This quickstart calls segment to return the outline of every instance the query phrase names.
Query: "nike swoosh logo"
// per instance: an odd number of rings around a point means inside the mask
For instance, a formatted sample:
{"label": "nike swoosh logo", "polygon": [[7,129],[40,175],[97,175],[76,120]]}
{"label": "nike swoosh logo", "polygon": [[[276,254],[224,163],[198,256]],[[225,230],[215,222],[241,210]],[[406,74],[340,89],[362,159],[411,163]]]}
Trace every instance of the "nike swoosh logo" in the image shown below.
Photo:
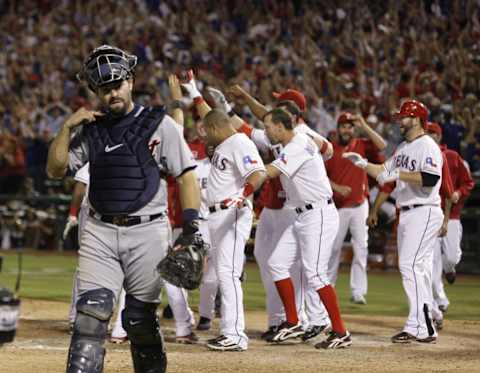
{"label": "nike swoosh logo", "polygon": [[134,326],[141,323],[143,321],[136,321],[130,320],[130,325]]}
{"label": "nike swoosh logo", "polygon": [[86,300],[88,301],[86,302],[88,305],[99,304],[101,303],[97,301]]}
{"label": "nike swoosh logo", "polygon": [[105,150],[106,153],[111,152],[114,150],[119,148],[123,146],[125,144],[121,143],[123,144],[114,145],[116,146],[109,147],[109,145],[106,145]]}

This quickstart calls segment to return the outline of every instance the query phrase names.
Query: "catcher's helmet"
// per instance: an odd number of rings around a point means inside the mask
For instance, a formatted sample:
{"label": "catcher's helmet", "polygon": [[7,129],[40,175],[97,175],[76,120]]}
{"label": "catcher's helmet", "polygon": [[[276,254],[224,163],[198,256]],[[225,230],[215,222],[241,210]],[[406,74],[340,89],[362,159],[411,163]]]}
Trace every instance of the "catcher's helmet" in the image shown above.
{"label": "catcher's helmet", "polygon": [[103,45],[94,49],[85,61],[81,72],[76,75],[79,80],[84,80],[88,83],[89,87],[93,90],[104,85],[117,81],[125,80],[130,78],[137,63],[137,58],[135,55],[131,55],[120,49],[109,45]]}
{"label": "catcher's helmet", "polygon": [[396,119],[400,119],[406,117],[417,117],[421,120],[423,125],[427,124],[428,116],[428,110],[424,104],[418,101],[414,100],[407,100],[401,105],[400,109],[397,113],[393,114]]}

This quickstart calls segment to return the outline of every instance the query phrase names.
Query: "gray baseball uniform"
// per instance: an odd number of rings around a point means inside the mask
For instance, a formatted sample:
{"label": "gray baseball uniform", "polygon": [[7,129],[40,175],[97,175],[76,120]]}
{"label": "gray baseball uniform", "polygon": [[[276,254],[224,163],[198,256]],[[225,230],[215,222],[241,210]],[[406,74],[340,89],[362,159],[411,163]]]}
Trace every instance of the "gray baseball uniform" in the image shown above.
{"label": "gray baseball uniform", "polygon": [[[99,288],[106,288],[118,295],[123,284],[127,293],[144,302],[157,303],[162,283],[155,267],[166,254],[168,245],[169,231],[167,219],[167,184],[163,177],[153,198],[143,207],[129,216],[146,217],[159,214],[164,214],[160,218],[133,226],[119,226],[101,221],[98,214],[88,217],[82,237],[79,253],[79,294]],[[193,156],[171,117],[166,115],[148,142],[149,147],[161,173],[177,177],[195,167]],[[87,139],[83,131],[79,130],[72,135],[70,150],[70,168],[75,171],[88,161],[89,152]],[[120,143],[111,146],[107,145],[104,151],[115,155],[116,150],[129,144]],[[131,115],[136,117],[146,108],[136,105]]]}

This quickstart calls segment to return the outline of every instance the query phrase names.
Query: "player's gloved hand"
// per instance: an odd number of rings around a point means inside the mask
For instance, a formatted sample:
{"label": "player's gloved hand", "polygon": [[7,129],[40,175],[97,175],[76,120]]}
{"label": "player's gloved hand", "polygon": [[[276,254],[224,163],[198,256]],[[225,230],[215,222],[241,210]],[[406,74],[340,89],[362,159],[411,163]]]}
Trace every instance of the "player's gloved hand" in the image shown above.
{"label": "player's gloved hand", "polygon": [[229,113],[232,109],[231,105],[229,104],[224,95],[221,91],[217,89],[212,87],[205,88],[212,98],[215,104],[215,107],[225,112],[225,113]]}
{"label": "player's gloved hand", "polygon": [[198,89],[195,82],[194,75],[192,70],[189,70],[187,74],[187,80],[183,83],[181,85],[187,93],[190,99],[194,100],[196,98],[201,97],[201,94]]}
{"label": "player's gloved hand", "polygon": [[242,196],[238,197],[225,199],[222,203],[227,207],[231,207],[234,206],[239,209],[244,208],[242,207],[247,207],[251,210],[253,210],[253,206],[251,201],[247,198]]}
{"label": "player's gloved hand", "polygon": [[353,152],[347,152],[343,153],[342,157],[347,159],[351,161],[354,165],[362,169],[364,169],[367,167],[368,163],[367,159],[363,158],[360,154]]}
{"label": "player's gloved hand", "polygon": [[66,239],[71,229],[78,225],[78,220],[76,216],[72,215],[70,215],[67,220],[62,236],[64,240]]}
{"label": "player's gloved hand", "polygon": [[383,169],[385,170],[379,174],[376,178],[377,182],[382,186],[387,183],[395,181],[399,179],[400,175],[400,169],[396,168],[392,170]]}

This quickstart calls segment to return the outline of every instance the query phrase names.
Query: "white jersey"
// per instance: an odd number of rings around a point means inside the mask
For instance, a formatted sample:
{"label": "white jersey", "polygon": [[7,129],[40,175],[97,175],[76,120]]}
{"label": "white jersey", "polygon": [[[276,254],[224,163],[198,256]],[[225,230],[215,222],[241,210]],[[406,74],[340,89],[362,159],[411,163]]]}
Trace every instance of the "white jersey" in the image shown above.
{"label": "white jersey", "polygon": [[[272,144],[268,138],[264,130],[258,129],[252,129],[251,139],[255,144],[261,152],[266,152],[271,151],[276,159],[278,158],[283,149],[283,144]],[[323,141],[327,141],[325,138],[313,130],[304,123],[300,123],[293,130],[295,134],[301,133],[309,136],[309,137],[318,139]]]}
{"label": "white jersey", "polygon": [[318,152],[318,147],[308,135],[299,133],[295,135],[289,143],[284,148],[278,159],[270,164],[281,171],[280,179],[287,196],[285,207],[291,208],[300,207],[306,204],[324,201],[332,198],[333,193],[328,179],[323,161]]}
{"label": "white jersey", "polygon": [[408,183],[398,180],[396,183],[396,201],[398,207],[407,206],[417,204],[440,205],[441,201],[439,193],[441,185],[443,158],[439,146],[435,143],[433,139],[426,135],[423,135],[410,142],[405,141],[399,145],[393,156],[386,161],[384,165],[387,170],[393,170],[398,168],[402,171],[411,172],[424,172],[440,176],[440,178],[434,187],[425,187]]}
{"label": "white jersey", "polygon": [[74,177],[74,180],[82,183],[86,185],[86,190],[81,204],[81,208],[87,208],[89,204],[88,201],[88,193],[90,177],[89,170],[89,162],[88,162],[80,168],[76,173]]}
{"label": "white jersey", "polygon": [[225,199],[239,197],[243,194],[243,187],[246,180],[254,171],[265,171],[265,167],[257,149],[254,144],[245,134],[238,133],[229,137],[216,147],[214,154],[211,160],[212,165],[207,184],[207,198],[209,206],[224,201]]}
{"label": "white jersey", "polygon": [[209,211],[208,206],[209,208],[207,197],[207,192],[208,178],[210,173],[211,167],[211,163],[208,157],[200,160],[196,160],[197,168],[196,166],[195,173],[196,171],[199,186],[201,195],[201,201],[199,213],[199,216],[204,219],[208,218]]}

